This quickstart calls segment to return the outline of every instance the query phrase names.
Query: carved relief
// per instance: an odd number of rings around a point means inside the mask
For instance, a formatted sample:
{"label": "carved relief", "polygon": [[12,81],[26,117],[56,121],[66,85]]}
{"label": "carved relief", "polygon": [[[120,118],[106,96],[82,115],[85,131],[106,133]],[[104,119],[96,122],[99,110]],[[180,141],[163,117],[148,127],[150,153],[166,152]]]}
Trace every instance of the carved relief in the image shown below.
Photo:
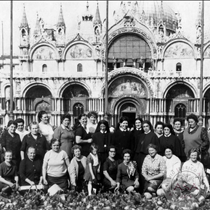
{"label": "carved relief", "polygon": [[173,58],[186,57],[192,57],[193,55],[193,49],[188,45],[184,43],[175,43],[168,47],[166,51],[164,56],[167,57]]}
{"label": "carved relief", "polygon": [[87,46],[83,44],[76,44],[78,45],[74,45],[68,50],[66,58],[91,58],[92,56],[92,50]]}
{"label": "carved relief", "polygon": [[141,97],[146,97],[146,89],[144,85],[137,79],[132,77],[121,77],[113,82],[109,88],[109,95],[115,97],[117,97],[121,95],[128,94],[135,94]]}
{"label": "carved relief", "polygon": [[55,54],[53,50],[54,49],[49,48],[51,47],[44,46],[43,47],[39,47],[35,52],[33,56],[33,59],[36,60],[42,60],[51,59],[55,59]]}

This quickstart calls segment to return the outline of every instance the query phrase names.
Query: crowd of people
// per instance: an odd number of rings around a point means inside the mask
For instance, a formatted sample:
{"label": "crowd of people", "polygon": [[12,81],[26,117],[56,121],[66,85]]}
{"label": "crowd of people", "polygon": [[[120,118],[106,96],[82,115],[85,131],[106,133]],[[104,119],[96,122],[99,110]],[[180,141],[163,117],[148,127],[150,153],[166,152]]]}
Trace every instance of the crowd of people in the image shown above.
{"label": "crowd of people", "polygon": [[174,119],[173,125],[158,121],[153,128],[151,122],[147,120],[142,120],[139,116],[135,120],[135,125],[130,128],[128,117],[121,117],[117,127],[110,126],[106,120],[101,120],[97,122],[98,117],[96,111],[89,112],[88,115],[83,114],[78,117],[78,122],[71,129],[70,124],[71,117],[68,113],[62,116],[61,125],[54,129],[49,123],[49,119],[48,115],[45,111],[41,111],[38,115],[38,122],[31,122],[27,130],[25,129],[24,120],[20,118],[9,121],[7,127],[3,132],[0,139],[1,149],[0,178],[0,190],[11,189],[17,189],[22,186],[44,185],[47,189],[56,184],[64,191],[68,189],[79,191],[86,190],[89,196],[101,189],[103,191],[116,191],[116,190],[129,192],[136,191],[148,197],[155,195],[166,195],[171,189],[175,182],[180,184],[179,174],[185,174],[185,184],[196,186],[196,190],[189,193],[198,194],[202,188],[209,192],[209,182],[206,174],[208,170],[210,160],[208,151],[209,147],[209,138],[207,129],[199,123],[198,117],[191,113],[186,120],[189,124],[183,125],[182,119]]}

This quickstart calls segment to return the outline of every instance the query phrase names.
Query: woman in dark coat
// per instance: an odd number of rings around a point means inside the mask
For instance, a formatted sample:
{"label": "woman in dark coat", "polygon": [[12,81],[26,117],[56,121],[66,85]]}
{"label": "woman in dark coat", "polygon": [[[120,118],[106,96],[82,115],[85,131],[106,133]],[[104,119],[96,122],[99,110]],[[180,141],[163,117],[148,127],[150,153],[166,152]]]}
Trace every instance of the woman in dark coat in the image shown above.
{"label": "woman in dark coat", "polygon": [[119,128],[117,128],[112,137],[111,143],[116,147],[116,159],[121,159],[122,161],[122,153],[124,149],[131,149],[132,143],[132,135],[130,131],[128,131],[128,125],[129,119],[126,117],[121,117],[120,120],[119,124]]}
{"label": "woman in dark coat", "polygon": [[165,124],[164,127],[164,135],[160,137],[159,141],[160,143],[160,155],[164,156],[165,150],[167,148],[171,148],[176,156],[180,158],[182,160],[184,157],[184,152],[181,144],[180,141],[176,135],[175,137],[175,134],[171,124]]}
{"label": "woman in dark coat", "polygon": [[136,151],[136,149],[138,145],[138,143],[142,141],[142,135],[144,132],[142,126],[142,124],[143,120],[139,117],[138,116],[135,120],[135,123],[134,130],[131,131],[132,135],[132,148],[131,146],[132,151]]}
{"label": "woman in dark coat", "polygon": [[93,135],[92,140],[93,138],[93,143],[95,143],[98,147],[98,153],[99,159],[102,165],[108,156],[108,149],[110,145],[111,138],[111,134],[110,134],[108,122],[105,120],[100,120],[98,124],[95,133]]}
{"label": "woman in dark coat", "polygon": [[86,156],[87,157],[89,153],[90,149],[90,146],[92,142],[92,134],[90,133],[89,132],[87,128],[87,115],[85,114],[81,114],[78,118],[78,119],[80,123],[77,128],[75,132],[75,138],[76,144],[80,145],[82,147],[81,151],[82,155]]}

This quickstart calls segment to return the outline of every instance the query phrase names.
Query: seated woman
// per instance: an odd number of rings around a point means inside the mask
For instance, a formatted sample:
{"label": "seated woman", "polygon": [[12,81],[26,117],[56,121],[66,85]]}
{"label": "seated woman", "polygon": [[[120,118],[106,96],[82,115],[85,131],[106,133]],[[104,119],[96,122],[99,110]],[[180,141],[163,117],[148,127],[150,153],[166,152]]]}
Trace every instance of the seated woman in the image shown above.
{"label": "seated woman", "polygon": [[116,159],[115,161],[116,149],[114,146],[110,146],[109,149],[109,154],[106,160],[103,165],[103,173],[104,177],[103,182],[105,190],[109,190],[114,189],[117,185],[116,179],[118,166],[118,162]]}
{"label": "seated woman", "polygon": [[17,170],[15,164],[13,164],[12,159],[12,151],[6,151],[4,155],[5,155],[4,157],[5,161],[0,164],[0,190],[3,191],[9,187],[10,191],[9,189],[10,193],[12,189],[18,189],[19,185],[18,184],[18,179]]}
{"label": "seated woman", "polygon": [[[198,156],[199,154],[197,150],[195,149],[191,149],[189,152],[189,160],[184,163],[182,167],[182,174],[181,172],[182,178],[182,182],[181,184],[179,179],[178,182],[181,187],[182,185],[186,187],[185,188],[191,189],[193,185],[194,190],[190,190],[190,194],[194,196],[198,196],[202,199],[199,195],[200,191],[203,190],[207,192],[209,192],[210,186],[209,188],[209,183],[206,176],[203,165],[199,160],[198,162]],[[180,192],[176,192],[176,193],[178,196]]]}
{"label": "seated woman", "polygon": [[168,192],[169,192],[172,186],[171,185],[176,181],[176,177],[179,172],[180,172],[181,168],[181,162],[179,158],[173,154],[172,149],[170,148],[166,148],[165,151],[165,156],[162,158],[165,160],[166,164],[166,173],[164,177],[164,179],[161,185],[161,188],[157,190],[157,195],[164,195]]}
{"label": "seated woman", "polygon": [[71,185],[72,190],[82,191],[82,190],[84,186],[84,177],[86,166],[86,162],[87,158],[81,154],[81,146],[77,145],[74,145],[72,148],[72,152],[74,157],[72,159],[69,166],[68,170],[69,170]]}
{"label": "seated woman", "polygon": [[157,147],[153,144],[149,144],[148,147],[148,153],[149,153],[145,158],[142,167],[142,174],[145,180],[144,193],[151,195],[151,193],[156,193],[156,191],[162,182],[163,180],[164,175],[166,171],[166,165],[164,160],[163,157],[158,154],[157,153]]}
{"label": "seated woman", "polygon": [[127,149],[123,150],[123,161],[122,163],[118,165],[118,169],[116,181],[117,181],[117,185],[115,189],[119,189],[120,185],[121,185],[122,189],[127,191],[128,192],[134,191],[135,189],[139,188],[139,175],[137,169],[137,165],[135,161],[131,161],[131,151],[132,150]]}
{"label": "seated woman", "polygon": [[42,171],[43,177],[43,181],[44,185],[48,185],[50,187],[55,184],[57,184],[61,189],[66,190],[68,187],[68,172],[69,162],[69,158],[66,152],[60,149],[60,145],[61,145],[60,141],[56,139],[52,139],[51,144],[52,149],[45,154],[43,164]]}
{"label": "seated woman", "polygon": [[27,157],[21,161],[19,170],[20,178],[20,182],[21,186],[28,185],[37,185],[42,183],[42,167],[41,169],[42,164],[42,160],[36,156],[36,151],[34,147],[29,147],[27,153]]}

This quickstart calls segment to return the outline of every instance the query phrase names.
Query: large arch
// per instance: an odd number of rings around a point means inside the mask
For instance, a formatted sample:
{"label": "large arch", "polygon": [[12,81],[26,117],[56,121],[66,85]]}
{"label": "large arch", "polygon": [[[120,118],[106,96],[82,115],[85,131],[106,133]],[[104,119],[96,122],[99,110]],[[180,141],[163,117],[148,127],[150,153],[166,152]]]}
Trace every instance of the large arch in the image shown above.
{"label": "large arch", "polygon": [[26,93],[32,88],[37,86],[41,87],[40,86],[45,88],[49,91],[52,96],[53,96],[52,92],[50,91],[50,87],[47,85],[43,83],[37,82],[32,82],[34,83],[27,84],[23,89],[22,94],[21,92],[22,97],[26,97]]}
{"label": "large arch", "polygon": [[73,81],[73,82],[66,81],[66,82],[62,84],[62,85],[58,90],[57,95],[61,98],[65,89],[72,85],[78,85],[82,87],[87,90],[89,98],[90,96],[91,98],[92,93],[90,87],[85,84],[81,82],[77,81]]}
{"label": "large arch", "polygon": [[165,88],[162,89],[166,91],[163,91],[163,95],[161,96],[164,98],[168,98],[166,97],[168,93],[171,89],[173,87],[177,85],[183,85],[187,87],[193,92],[194,98],[197,97],[197,93],[196,89],[193,85],[183,81],[172,81],[171,83],[167,84]]}
{"label": "large arch", "polygon": [[193,45],[189,40],[182,38],[177,38],[179,39],[172,40],[167,43],[164,48],[162,52],[161,56],[164,60],[165,56],[166,51],[170,48],[168,47],[170,47],[175,44],[178,43],[183,43],[187,45],[192,49],[193,53],[193,57],[195,57],[196,53],[195,54],[195,49]]}
{"label": "large arch", "polygon": [[33,56],[37,49],[41,47],[48,47],[52,49],[54,51],[55,55],[55,59],[59,60],[57,59],[59,59],[59,54],[57,50],[52,44],[44,42],[40,42],[42,43],[38,43],[31,48],[29,55],[30,60],[34,59],[33,58]]}
{"label": "large arch", "polygon": [[[137,79],[144,84],[145,87],[147,92],[147,97],[152,97],[154,95],[153,86],[150,80],[148,79],[147,74],[144,73],[135,68],[125,67],[121,68],[111,71],[108,77],[108,89],[113,82],[116,79],[123,76],[128,76],[133,77]],[[102,95],[104,94],[105,86],[105,80],[104,83],[102,87],[101,93]]]}

